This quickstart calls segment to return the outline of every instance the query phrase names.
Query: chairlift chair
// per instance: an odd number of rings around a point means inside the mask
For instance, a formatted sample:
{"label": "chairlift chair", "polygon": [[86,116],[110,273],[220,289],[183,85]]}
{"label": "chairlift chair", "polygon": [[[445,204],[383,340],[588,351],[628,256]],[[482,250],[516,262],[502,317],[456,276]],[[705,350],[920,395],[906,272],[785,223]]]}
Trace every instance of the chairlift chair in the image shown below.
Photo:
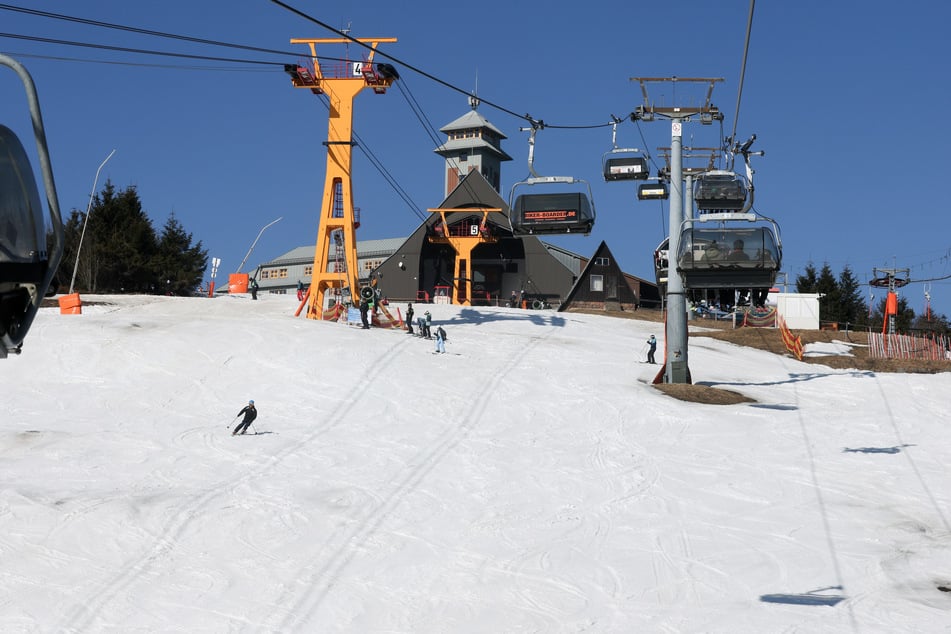
{"label": "chairlift chair", "polygon": [[733,172],[722,170],[713,170],[697,176],[694,185],[694,200],[698,209],[702,211],[711,210],[738,211],[746,209],[748,189],[746,184],[742,177]]}
{"label": "chairlift chair", "polygon": [[634,180],[643,180],[649,177],[649,169],[647,158],[638,148],[617,148],[617,125],[621,121],[612,115],[614,121],[612,127],[612,149],[604,154],[602,158],[602,170],[605,181]]}
{"label": "chairlift chair", "polygon": [[667,185],[662,181],[639,184],[637,196],[639,200],[667,200],[669,197],[669,193]]}
{"label": "chairlift chair", "polygon": [[777,224],[771,220],[751,213],[736,214],[723,213],[703,215],[685,222],[681,230],[679,247],[676,264],[686,289],[722,289],[769,288],[773,286],[777,274],[781,267],[782,248]]}
{"label": "chairlift chair", "polygon": [[528,165],[532,176],[523,181],[514,184],[510,192],[509,205],[509,218],[514,235],[548,235],[577,233],[589,235],[596,220],[590,185],[585,180],[570,176],[539,176],[534,169],[534,138],[539,125],[533,122],[529,142]]}
{"label": "chairlift chair", "polygon": [[[0,125],[0,359],[11,353],[18,353],[55,273],[63,253],[64,232],[51,169],[47,144],[35,86],[27,70],[13,58],[0,54],[0,64],[13,69],[20,77],[27,95],[37,150],[46,191],[49,216],[48,225],[40,200],[33,171],[24,148],[16,134],[6,126]],[[51,248],[47,249],[48,231]]]}
{"label": "chairlift chair", "polygon": [[605,181],[637,180],[646,180],[649,175],[649,167],[646,158],[636,149],[626,149],[616,148],[603,155],[602,162],[603,174]]}
{"label": "chairlift chair", "polygon": [[[570,177],[536,177],[517,183],[512,188],[510,207],[510,219],[514,235],[538,235],[580,233],[586,235],[591,232],[595,219],[595,213],[591,200],[590,186],[585,181]],[[536,188],[534,193],[526,193],[532,188]],[[566,185],[566,188],[557,189],[561,185]],[[585,188],[579,190],[579,185]]]}

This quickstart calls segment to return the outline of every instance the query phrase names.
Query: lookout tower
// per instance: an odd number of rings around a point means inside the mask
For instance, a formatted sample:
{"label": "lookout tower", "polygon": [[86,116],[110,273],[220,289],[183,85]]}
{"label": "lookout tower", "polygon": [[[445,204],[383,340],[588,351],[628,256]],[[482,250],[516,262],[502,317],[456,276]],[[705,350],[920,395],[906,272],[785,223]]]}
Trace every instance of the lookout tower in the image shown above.
{"label": "lookout tower", "polygon": [[439,130],[447,135],[447,141],[434,151],[446,159],[444,195],[448,197],[469,172],[478,171],[496,191],[500,191],[500,182],[501,162],[512,160],[511,156],[501,149],[501,141],[507,137],[477,111],[480,101],[474,96],[470,96],[469,101],[471,108],[469,112],[443,127]]}

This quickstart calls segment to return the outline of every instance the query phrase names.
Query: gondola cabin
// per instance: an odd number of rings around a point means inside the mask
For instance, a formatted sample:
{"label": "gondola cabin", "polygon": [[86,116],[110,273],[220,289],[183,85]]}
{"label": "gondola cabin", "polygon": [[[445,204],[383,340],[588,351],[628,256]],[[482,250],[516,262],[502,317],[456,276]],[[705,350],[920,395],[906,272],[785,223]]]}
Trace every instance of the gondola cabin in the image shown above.
{"label": "gondola cabin", "polygon": [[695,226],[701,222],[682,230],[676,263],[685,287],[689,289],[760,288],[772,287],[781,265],[781,247],[776,232],[768,226],[733,228]]}
{"label": "gondola cabin", "polygon": [[646,157],[638,155],[632,155],[630,151],[616,150],[606,154],[602,159],[603,174],[605,181],[635,180],[643,180],[648,178],[649,170]]}
{"label": "gondola cabin", "polygon": [[737,211],[744,210],[746,203],[748,191],[744,180],[736,174],[732,172],[718,170],[705,173],[697,177],[694,186],[694,200],[699,210],[714,210]]}
{"label": "gondola cabin", "polygon": [[577,233],[587,235],[591,232],[595,219],[595,211],[590,196],[590,187],[587,192],[577,190],[579,184],[587,186],[587,182],[569,177],[537,177],[518,183],[512,189],[510,208],[510,221],[514,235],[536,235]]}
{"label": "gondola cabin", "polygon": [[637,196],[639,200],[667,200],[669,197],[669,192],[666,184],[662,182],[657,183],[645,183],[639,185]]}

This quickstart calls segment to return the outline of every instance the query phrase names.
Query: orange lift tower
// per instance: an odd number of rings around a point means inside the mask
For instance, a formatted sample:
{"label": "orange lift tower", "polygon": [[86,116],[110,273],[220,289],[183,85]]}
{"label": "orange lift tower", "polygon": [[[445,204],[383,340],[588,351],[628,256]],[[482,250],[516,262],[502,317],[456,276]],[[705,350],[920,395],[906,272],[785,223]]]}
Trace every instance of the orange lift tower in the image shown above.
{"label": "orange lift tower", "polygon": [[[472,251],[482,243],[493,243],[498,241],[498,237],[493,234],[488,219],[488,213],[502,213],[502,208],[474,208],[430,208],[428,212],[439,214],[440,218],[434,225],[434,235],[429,236],[429,242],[436,243],[449,244],[457,254],[454,275],[455,296],[450,298],[452,304],[471,305],[472,298],[470,285],[471,279],[469,264],[472,260]],[[481,212],[481,222],[475,223],[471,219],[449,226],[446,217],[447,213],[466,213],[471,212],[476,219]]]}
{"label": "orange lift tower", "polygon": [[[329,116],[326,174],[306,316],[311,319],[322,319],[325,292],[331,288],[341,297],[343,288],[348,287],[354,302],[359,295],[359,276],[355,230],[359,223],[355,220],[351,177],[353,140],[352,135],[353,101],[357,94],[365,88],[372,88],[375,93],[382,95],[399,75],[391,64],[374,64],[373,60],[378,44],[396,42],[397,38],[330,38],[326,39],[290,39],[291,44],[306,44],[310,46],[312,68],[302,65],[285,65],[285,71],[291,76],[294,87],[310,89],[314,94],[326,94],[329,101]],[[360,43],[370,50],[360,61],[336,61],[328,71],[322,68],[316,52],[316,44],[350,44],[354,42]],[[330,250],[343,248],[345,271],[336,270],[338,265],[330,266],[336,259]]]}

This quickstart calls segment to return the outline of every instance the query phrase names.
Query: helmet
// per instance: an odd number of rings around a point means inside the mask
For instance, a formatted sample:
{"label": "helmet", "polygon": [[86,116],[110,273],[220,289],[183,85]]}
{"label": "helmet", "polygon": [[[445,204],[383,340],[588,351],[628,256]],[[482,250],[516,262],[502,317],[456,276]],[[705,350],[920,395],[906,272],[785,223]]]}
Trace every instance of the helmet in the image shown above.
{"label": "helmet", "polygon": [[249,404],[253,405],[254,404],[254,400],[252,399],[253,400],[249,400]]}

